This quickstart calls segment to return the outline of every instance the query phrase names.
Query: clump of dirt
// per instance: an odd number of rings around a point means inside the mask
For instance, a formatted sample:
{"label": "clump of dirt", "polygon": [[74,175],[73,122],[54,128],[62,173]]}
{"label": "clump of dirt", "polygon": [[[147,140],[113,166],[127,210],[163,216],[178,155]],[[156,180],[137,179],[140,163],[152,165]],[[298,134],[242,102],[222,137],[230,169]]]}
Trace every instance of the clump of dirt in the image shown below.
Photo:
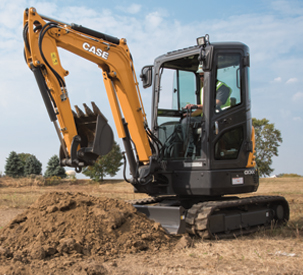
{"label": "clump of dirt", "polygon": [[164,229],[158,224],[148,219],[145,215],[138,212],[132,205],[120,200],[105,198],[99,198],[79,193],[64,193],[54,192],[42,196],[24,212],[19,215],[0,231],[0,260],[11,261],[26,264],[33,262],[49,260],[62,257],[70,264],[70,259],[90,257],[92,259],[96,257],[104,259],[118,257],[126,253],[134,253],[147,250],[152,251],[169,248],[172,243],[171,237],[166,234]]}

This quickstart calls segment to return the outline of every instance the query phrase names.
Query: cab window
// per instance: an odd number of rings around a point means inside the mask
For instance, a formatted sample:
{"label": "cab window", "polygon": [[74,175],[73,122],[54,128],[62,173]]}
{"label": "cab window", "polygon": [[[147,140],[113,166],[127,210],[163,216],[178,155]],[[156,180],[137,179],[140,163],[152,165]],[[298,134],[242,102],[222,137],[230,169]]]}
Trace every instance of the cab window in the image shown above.
{"label": "cab window", "polygon": [[161,109],[165,109],[180,110],[185,107],[188,103],[196,102],[196,78],[193,72],[163,68],[161,76],[161,86],[158,108]]}
{"label": "cab window", "polygon": [[182,110],[187,104],[197,102],[197,96],[196,92],[197,88],[197,80],[195,72],[169,68],[163,68],[161,72],[159,98],[157,114],[158,136],[159,139],[164,146],[164,158],[167,157],[171,159],[184,158],[184,140],[181,127],[181,122]]}
{"label": "cab window", "polygon": [[220,160],[237,159],[244,139],[243,127],[237,127],[235,128],[230,130],[224,133],[218,140],[215,145],[215,158],[216,160]]}
{"label": "cab window", "polygon": [[240,64],[241,58],[240,54],[219,54],[217,58],[216,83],[216,96],[215,101],[216,107],[215,109],[217,113],[228,110],[231,108],[240,104],[242,100],[241,95],[241,72],[240,74],[241,69]]}

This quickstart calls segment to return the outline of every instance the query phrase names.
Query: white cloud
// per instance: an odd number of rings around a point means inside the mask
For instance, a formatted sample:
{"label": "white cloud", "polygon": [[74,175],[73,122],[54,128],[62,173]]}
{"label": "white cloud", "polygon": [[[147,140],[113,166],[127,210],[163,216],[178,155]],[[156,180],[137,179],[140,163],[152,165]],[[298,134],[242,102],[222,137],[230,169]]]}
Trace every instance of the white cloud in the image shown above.
{"label": "white cloud", "polygon": [[290,84],[298,82],[298,79],[296,78],[291,78],[285,82],[287,83],[285,84]]}
{"label": "white cloud", "polygon": [[159,12],[152,12],[147,15],[145,21],[146,19],[146,25],[148,29],[153,29],[158,28],[161,23],[162,23],[163,19]]}
{"label": "white cloud", "polygon": [[291,110],[287,109],[281,109],[280,111],[279,109],[280,116],[284,118],[288,118],[291,117]]}
{"label": "white cloud", "polygon": [[1,13],[0,20],[0,25],[5,26],[6,31],[7,30],[15,30],[18,26],[20,22],[19,17],[18,19],[19,15],[22,18],[23,7],[27,7],[25,5],[25,1],[16,0],[16,1],[1,0],[0,9],[0,15]]}
{"label": "white cloud", "polygon": [[295,102],[299,102],[303,101],[303,92],[298,92],[292,96],[292,100]]}
{"label": "white cloud", "polygon": [[[43,10],[44,11],[42,14],[49,17],[53,17],[56,19],[61,19],[56,17],[58,17],[58,7],[55,2],[57,1],[51,1],[45,2],[39,1],[35,1],[34,6],[33,6],[37,11],[38,13]],[[30,8],[31,6],[31,5],[27,7]],[[61,6],[60,4],[59,6]]]}
{"label": "white cloud", "polygon": [[130,6],[124,7],[119,6],[115,9],[117,9],[123,12],[131,14],[138,14],[141,10],[141,8],[142,6],[138,4],[132,3],[134,4],[128,5]]}
{"label": "white cloud", "polygon": [[[60,17],[64,18],[63,22],[64,21],[69,20],[69,18],[74,18],[71,20],[74,20],[78,18],[80,19],[83,18],[94,18],[100,16],[100,12],[99,14],[96,10],[88,8],[81,6],[73,6],[66,9],[65,9],[61,12],[64,12],[64,14],[60,14]],[[74,22],[82,25],[82,22],[78,22],[80,21],[78,20]],[[66,22],[69,23],[71,22]]]}
{"label": "white cloud", "polygon": [[281,82],[282,80],[282,78],[280,77],[278,77],[274,79],[274,82]]}
{"label": "white cloud", "polygon": [[303,13],[303,8],[298,5],[300,3],[299,1],[275,0],[274,2],[273,0],[271,4],[273,9],[277,11],[283,15],[290,15],[294,17],[298,15],[302,15]]}
{"label": "white cloud", "polygon": [[302,120],[302,118],[300,117],[294,117],[293,120],[299,122],[303,121]]}

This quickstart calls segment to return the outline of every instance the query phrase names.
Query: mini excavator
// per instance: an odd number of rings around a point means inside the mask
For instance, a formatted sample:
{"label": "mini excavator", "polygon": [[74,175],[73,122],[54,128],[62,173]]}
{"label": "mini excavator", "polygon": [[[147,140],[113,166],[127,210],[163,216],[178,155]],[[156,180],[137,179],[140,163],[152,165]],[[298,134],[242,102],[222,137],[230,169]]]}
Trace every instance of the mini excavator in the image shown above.
{"label": "mini excavator", "polygon": [[[23,31],[25,59],[28,66],[34,74],[51,121],[54,123],[60,142],[60,162],[62,166],[74,167],[78,173],[84,167],[93,164],[98,157],[105,155],[111,150],[113,143],[113,132],[104,115],[93,102],[91,108],[84,104],[84,112],[77,106],[72,110],[64,78],[69,74],[62,66],[58,51],[59,47],[96,64],[102,71],[104,84],[118,135],[123,141],[131,178],[127,179],[124,168],[124,179],[133,185],[135,192],[146,193],[151,197],[132,202],[137,209],[161,224],[170,234],[186,233],[213,238],[235,236],[255,232],[258,228],[270,226],[274,223],[280,225],[284,224],[289,218],[289,205],[283,196],[242,196],[257,191],[259,184],[258,171],[255,160],[255,140],[251,114],[251,98],[249,82],[250,50],[245,44],[237,42],[210,43],[209,35],[197,38],[197,45],[169,52],[156,58],[153,65],[144,66],[140,75],[144,88],[152,87],[152,100],[151,127],[149,128],[140,93],[132,58],[126,39],[120,39],[73,23],[69,24],[37,13],[35,8],[25,9]],[[218,81],[228,87],[228,104],[218,105],[216,100],[219,94]],[[191,113],[197,105],[203,103],[203,113],[198,121],[190,121]],[[198,71],[204,73],[204,82],[200,80]],[[192,109],[184,109],[188,103],[194,103]],[[187,123],[182,119],[187,116]]]}

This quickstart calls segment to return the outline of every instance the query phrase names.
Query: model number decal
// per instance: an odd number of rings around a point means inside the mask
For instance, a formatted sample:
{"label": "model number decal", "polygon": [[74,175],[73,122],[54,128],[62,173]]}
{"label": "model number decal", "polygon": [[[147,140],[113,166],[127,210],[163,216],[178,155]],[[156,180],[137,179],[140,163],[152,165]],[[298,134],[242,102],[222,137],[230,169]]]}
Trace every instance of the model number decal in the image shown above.
{"label": "model number decal", "polygon": [[203,166],[202,162],[184,162],[184,167],[202,167]]}
{"label": "model number decal", "polygon": [[94,46],[90,46],[90,44],[86,42],[84,42],[83,45],[83,49],[96,55],[97,56],[98,56],[106,60],[108,59],[109,53],[101,50],[102,49],[97,48]]}
{"label": "model number decal", "polygon": [[245,170],[244,173],[244,175],[248,175],[255,174],[255,170]]}

